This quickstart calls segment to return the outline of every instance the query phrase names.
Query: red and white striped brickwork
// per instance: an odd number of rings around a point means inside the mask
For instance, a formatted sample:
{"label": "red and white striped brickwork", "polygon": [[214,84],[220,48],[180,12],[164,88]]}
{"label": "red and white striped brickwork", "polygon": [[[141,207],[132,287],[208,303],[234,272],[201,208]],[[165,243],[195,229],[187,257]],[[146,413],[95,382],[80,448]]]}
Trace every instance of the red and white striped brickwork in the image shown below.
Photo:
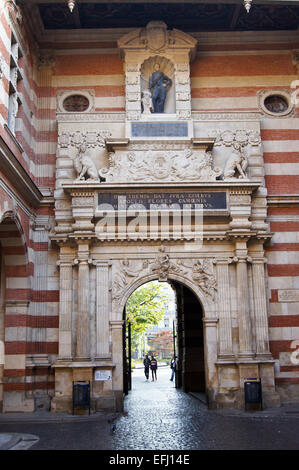
{"label": "red and white striped brickwork", "polygon": [[[56,96],[59,91],[92,89],[95,94],[95,111],[125,111],[125,81],[123,64],[115,40],[83,42],[58,41],[42,44],[45,50],[55,49],[53,56],[40,61],[33,56],[27,34],[23,29],[22,43],[26,45],[21,63],[23,79],[19,86],[22,100],[18,116],[16,136],[24,151],[23,155],[4,129],[8,115],[8,84],[7,73],[0,82],[0,134],[40,188],[52,191],[55,185],[55,160],[57,136],[56,125]],[[286,362],[285,354],[291,352],[291,342],[299,338],[299,319],[298,302],[283,302],[277,292],[282,289],[299,289],[298,265],[299,225],[298,203],[292,205],[288,196],[299,195],[299,167],[298,162],[299,118],[298,111],[296,116],[279,119],[262,117],[261,128],[265,167],[265,179],[268,190],[270,229],[274,234],[271,246],[267,249],[268,271],[270,342],[274,358],[281,363],[276,373],[276,384],[299,384],[299,366]],[[23,228],[27,248],[28,266],[24,262],[25,253],[13,252],[12,246],[21,251],[22,236],[9,238],[9,223],[1,226],[1,242],[7,263],[11,263],[7,283],[7,293],[15,292],[17,301],[17,289],[23,289],[29,272],[29,286],[26,294],[31,301],[27,316],[15,307],[9,307],[6,351],[9,367],[5,373],[12,379],[4,385],[11,390],[18,390],[22,387],[32,390],[33,386],[32,374],[36,388],[53,388],[53,381],[46,366],[40,369],[26,368],[24,356],[57,354],[58,348],[58,275],[56,269],[56,253],[49,249],[48,236],[42,225],[29,229],[29,212],[40,220],[53,217],[53,208],[46,208],[35,213],[28,207],[28,213],[23,215],[22,223],[27,220],[28,231]],[[257,93],[261,90],[289,89],[292,81],[298,79],[297,70],[292,61],[292,50],[299,49],[299,42],[295,42],[290,35],[275,33],[273,41],[258,41],[258,36],[248,44],[243,40],[238,43],[240,34],[229,33],[231,41],[223,41],[213,33],[201,37],[198,56],[191,65],[192,111],[258,111]],[[10,30],[8,13],[2,11],[0,25],[0,52],[9,70]],[[14,362],[17,355],[23,360]],[[8,245],[16,238],[16,245]],[[26,381],[18,380],[26,374]],[[1,195],[4,205],[6,196]],[[0,5],[4,6],[4,0],[0,0]]]}
{"label": "red and white striped brickwork", "polygon": [[[0,403],[4,393],[9,392],[15,397],[7,403],[6,411],[14,411],[27,409],[23,399],[18,397],[18,392],[29,397],[33,391],[53,389],[53,373],[48,366],[48,355],[58,353],[58,298],[56,262],[55,253],[49,251],[49,244],[47,226],[55,214],[49,205],[35,210],[29,201],[25,200],[14,181],[10,181],[0,168],[0,226],[1,276],[6,278],[1,290],[1,324],[0,341],[4,342],[5,365],[2,390],[0,390]],[[47,112],[45,122],[39,120],[38,97],[40,91],[36,78],[35,66],[29,40],[23,24],[18,24],[14,11],[5,7],[6,1],[0,0],[0,53],[3,76],[0,82],[0,136],[10,152],[16,157],[35,183],[41,188],[54,187],[55,152],[56,144],[48,144],[51,139],[48,132],[41,131],[50,125]],[[16,125],[15,139],[7,129],[9,93],[9,71],[11,48],[11,33],[12,29],[24,56],[19,61],[22,77],[18,84],[18,92],[22,103],[19,107]],[[42,158],[39,153],[45,143],[46,150],[52,145],[52,165],[48,165],[47,158]],[[36,362],[29,359],[37,355],[41,358]]]}
{"label": "red and white striped brickwork", "polygon": [[[299,366],[290,361],[290,354],[294,349],[296,340],[299,348],[299,300],[298,295],[290,300],[279,298],[278,291],[285,290],[299,289],[299,209],[298,205],[299,183],[299,113],[297,108],[294,116],[287,118],[261,118],[261,132],[266,184],[268,192],[270,229],[274,234],[271,244],[266,253],[268,261],[268,281],[270,344],[271,351],[275,360],[279,361],[276,370],[276,384],[281,387],[299,383]],[[201,45],[201,52],[191,68],[193,110],[207,111],[259,111],[257,93],[261,90],[291,90],[291,81],[298,80],[297,69],[292,60],[292,50],[299,48],[299,42],[288,41],[279,43],[277,34],[275,42],[259,43],[257,38],[255,44],[238,46],[237,41],[230,45]],[[291,394],[284,395],[282,391],[282,399],[291,400]],[[294,396],[298,399],[298,390]],[[281,39],[286,36],[282,32]]]}

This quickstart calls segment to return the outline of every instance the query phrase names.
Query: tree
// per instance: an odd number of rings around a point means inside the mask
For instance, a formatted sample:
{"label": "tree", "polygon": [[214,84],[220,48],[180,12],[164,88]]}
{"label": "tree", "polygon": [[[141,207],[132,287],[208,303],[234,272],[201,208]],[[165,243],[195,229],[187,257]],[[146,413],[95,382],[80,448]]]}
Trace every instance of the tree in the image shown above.
{"label": "tree", "polygon": [[171,355],[173,348],[173,335],[171,330],[163,330],[165,331],[158,332],[153,334],[153,336],[150,340],[150,344],[152,348],[156,353],[162,357],[164,357],[168,355]]}
{"label": "tree", "polygon": [[126,305],[126,320],[131,323],[131,334],[132,348],[135,349],[140,341],[140,339],[148,328],[158,324],[163,319],[165,308],[167,304],[168,297],[162,284],[157,281],[151,281],[138,288],[129,298]]}

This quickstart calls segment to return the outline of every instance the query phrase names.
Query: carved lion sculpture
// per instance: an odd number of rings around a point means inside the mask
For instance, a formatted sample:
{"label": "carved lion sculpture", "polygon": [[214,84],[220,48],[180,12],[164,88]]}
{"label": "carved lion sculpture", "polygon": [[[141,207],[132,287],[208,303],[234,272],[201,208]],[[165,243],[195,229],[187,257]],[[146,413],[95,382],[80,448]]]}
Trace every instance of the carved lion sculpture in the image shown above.
{"label": "carved lion sculpture", "polygon": [[78,155],[74,158],[74,167],[78,175],[76,181],[85,181],[83,180],[92,181],[99,181],[98,172],[94,163],[90,156],[86,152],[87,148],[85,144],[81,144]]}
{"label": "carved lion sculpture", "polygon": [[233,150],[232,154],[227,161],[225,166],[223,175],[225,179],[229,179],[238,177],[239,178],[247,178],[246,171],[248,166],[248,162],[247,158],[243,152],[240,144],[234,142],[233,146],[234,150]]}

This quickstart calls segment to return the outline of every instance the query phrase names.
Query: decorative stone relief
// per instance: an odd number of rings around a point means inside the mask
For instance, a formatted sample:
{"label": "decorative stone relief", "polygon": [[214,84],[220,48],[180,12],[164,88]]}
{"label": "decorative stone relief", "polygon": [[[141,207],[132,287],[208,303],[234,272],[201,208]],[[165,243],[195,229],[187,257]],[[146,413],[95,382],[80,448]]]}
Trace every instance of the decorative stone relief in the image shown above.
{"label": "decorative stone relief", "polygon": [[194,284],[201,290],[202,294],[212,301],[215,299],[215,295],[217,291],[217,282],[214,274],[213,263],[211,259],[198,260],[184,259],[170,259],[170,257],[166,252],[165,246],[159,246],[159,252],[154,260],[133,260],[125,259],[114,263],[114,271],[112,287],[112,301],[116,304],[122,300],[124,295],[124,290],[128,288],[137,280],[144,277],[155,275],[159,281],[167,281],[172,274],[184,277],[189,280],[193,280]]}
{"label": "decorative stone relief", "polygon": [[217,285],[216,278],[213,272],[213,264],[212,260],[205,259],[201,261],[196,259],[193,266],[192,273],[192,278],[198,285],[203,292],[205,294],[211,297],[212,300],[214,300],[217,289]]}
{"label": "decorative stone relief", "polygon": [[159,151],[151,149],[140,151],[130,151],[124,152],[118,151],[110,153],[109,161],[110,165],[109,168],[104,168],[100,170],[100,176],[106,180],[106,182],[151,181],[215,181],[221,174],[221,169],[213,167],[213,161],[212,152],[187,148],[189,149],[174,151],[165,150]]}
{"label": "decorative stone relief", "polygon": [[246,172],[248,165],[248,160],[242,149],[241,145],[237,143],[234,143],[232,153],[226,162],[223,174],[223,179],[225,180],[230,179],[241,178],[245,179],[247,177]]}
{"label": "decorative stone relief", "polygon": [[140,276],[142,276],[148,268],[148,261],[138,260],[130,260],[126,258],[116,262],[114,265],[115,270],[113,274],[112,295],[112,301],[115,303],[119,302],[123,297],[124,289],[131,284],[134,280]]}
{"label": "decorative stone relief", "polygon": [[209,135],[215,137],[214,149],[215,147],[215,158],[217,162],[222,161],[221,165],[223,169],[221,180],[249,179],[248,178],[247,170],[249,166],[249,154],[252,159],[250,175],[252,177],[262,176],[260,167],[263,166],[261,146],[261,136],[259,130],[253,130],[239,129],[233,130],[230,129],[222,131],[218,130],[210,131]]}
{"label": "decorative stone relief", "polygon": [[105,148],[105,139],[111,137],[111,132],[107,131],[97,131],[99,132],[92,131],[80,132],[82,131],[77,131],[70,133],[63,131],[58,133],[58,148],[67,148],[74,147],[79,149],[82,144],[85,144],[89,148],[94,148],[98,147]]}
{"label": "decorative stone relief", "polygon": [[78,155],[74,159],[74,167],[77,173],[77,177],[76,181],[85,181],[89,182],[94,181],[99,181],[98,172],[94,163],[90,156],[86,153],[87,149],[86,144],[81,144]]}
{"label": "decorative stone relief", "polygon": [[233,145],[233,143],[237,143],[243,146],[249,145],[257,146],[261,144],[261,139],[260,132],[253,130],[249,131],[242,129],[234,131],[228,130],[223,131],[215,130],[209,133],[210,137],[215,137],[215,141],[214,146],[218,146],[223,145],[229,147]]}

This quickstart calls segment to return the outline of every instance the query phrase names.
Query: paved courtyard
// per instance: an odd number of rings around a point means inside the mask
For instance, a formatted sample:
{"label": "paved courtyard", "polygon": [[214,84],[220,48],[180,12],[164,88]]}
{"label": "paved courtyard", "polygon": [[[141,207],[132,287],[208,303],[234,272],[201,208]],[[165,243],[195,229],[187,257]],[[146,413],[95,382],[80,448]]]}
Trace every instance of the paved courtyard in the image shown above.
{"label": "paved courtyard", "polygon": [[289,450],[299,448],[299,407],[287,407],[259,412],[227,411],[211,411],[199,400],[175,388],[173,382],[170,382],[170,368],[159,368],[157,382],[146,381],[143,370],[133,371],[133,387],[125,401],[125,412],[120,415],[95,414],[90,416],[57,415],[45,413],[0,415],[0,447],[15,450],[23,449],[38,450],[182,450],[258,450],[262,449]]}
{"label": "paved courtyard", "polygon": [[208,410],[202,402],[175,388],[173,383],[169,381],[170,375],[170,368],[159,368],[157,382],[146,381],[142,370],[133,371],[133,383],[132,390],[126,400],[125,407],[128,414],[118,420],[113,440],[114,448],[119,449],[199,450],[246,449],[299,449],[299,407],[288,412],[278,414],[276,410],[259,412],[214,411]]}

